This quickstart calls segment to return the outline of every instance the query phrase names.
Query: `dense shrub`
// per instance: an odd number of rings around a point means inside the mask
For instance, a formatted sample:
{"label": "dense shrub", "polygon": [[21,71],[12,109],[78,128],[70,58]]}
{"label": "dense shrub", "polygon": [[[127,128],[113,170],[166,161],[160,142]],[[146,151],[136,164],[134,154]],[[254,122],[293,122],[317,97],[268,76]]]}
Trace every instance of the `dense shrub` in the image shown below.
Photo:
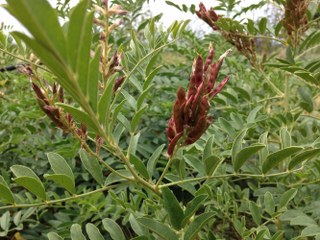
{"label": "dense shrub", "polygon": [[[136,239],[320,239],[319,186],[320,169],[319,106],[320,67],[319,50],[319,7],[315,1],[272,1],[272,6],[264,0],[236,12],[236,1],[217,1],[218,7],[181,5],[166,0],[167,6],[198,15],[198,21],[211,27],[213,32],[201,37],[188,28],[189,21],[175,22],[166,30],[159,23],[161,16],[150,17],[140,10],[145,1],[84,1],[71,8],[67,1],[60,1],[54,10],[45,0],[7,0],[6,9],[27,28],[30,34],[15,32],[9,33],[2,27],[0,34],[1,69],[0,90],[0,174],[0,237],[7,239]],[[273,14],[255,21],[251,19],[238,20],[244,13],[265,7],[273,8]]]}

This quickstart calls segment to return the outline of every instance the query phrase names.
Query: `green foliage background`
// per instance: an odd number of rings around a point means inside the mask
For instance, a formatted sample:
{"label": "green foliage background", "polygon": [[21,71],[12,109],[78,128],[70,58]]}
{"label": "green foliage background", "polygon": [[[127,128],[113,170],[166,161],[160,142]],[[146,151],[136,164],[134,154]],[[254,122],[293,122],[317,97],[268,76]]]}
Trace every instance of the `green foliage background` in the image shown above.
{"label": "green foliage background", "polygon": [[[39,108],[28,76],[20,71],[6,71],[0,74],[0,237],[6,239],[170,239],[320,239],[319,185],[320,169],[320,135],[319,94],[320,80],[319,19],[315,18],[317,9],[316,1],[311,1],[308,9],[309,29],[302,35],[299,47],[292,45],[281,22],[285,1],[271,1],[280,8],[281,15],[255,21],[249,20],[238,21],[232,18],[218,23],[223,31],[241,31],[256,40],[259,67],[254,66],[216,31],[201,37],[187,27],[188,22],[177,22],[165,30],[159,24],[160,16],[152,17],[140,10],[145,0],[135,1],[111,1],[111,5],[120,4],[129,13],[121,17],[125,22],[111,32],[108,42],[112,52],[123,52],[123,69],[126,79],[119,92],[109,94],[114,99],[108,109],[113,117],[118,105],[120,114],[114,119],[114,125],[105,122],[107,135],[118,147],[105,142],[98,157],[90,154],[96,146],[95,135],[103,135],[90,112],[94,107],[78,96],[87,96],[91,86],[75,90],[74,86],[81,85],[83,69],[74,69],[75,79],[66,73],[70,65],[62,66],[49,63],[34,68],[43,81],[44,88],[50,90],[55,80],[66,89],[66,104],[58,106],[72,113],[78,127],[80,122],[89,126],[87,145],[56,127]],[[230,74],[231,80],[212,102],[210,112],[215,121],[196,143],[179,149],[173,158],[169,159],[166,152],[167,138],[165,133],[178,87],[187,88],[194,58],[198,53],[205,57],[210,43],[215,47],[215,60],[231,47],[233,51],[220,70],[219,80]],[[0,64],[4,66],[27,63],[33,49],[43,62],[51,54],[57,57],[59,48],[47,43],[41,32],[45,26],[36,26],[33,33],[37,47],[32,46],[24,36],[15,33],[9,34],[3,26],[0,33]],[[240,2],[220,0],[217,8],[229,16],[263,7],[269,1],[261,1],[236,13],[233,8]],[[67,1],[60,1],[53,12],[68,22],[72,13]],[[88,39],[88,50],[98,52],[100,28],[93,25],[92,40]],[[167,1],[168,7],[176,7],[182,11],[194,13],[197,6],[180,5]],[[32,5],[36,0],[23,1],[27,10],[22,16],[32,13]],[[94,67],[89,53],[79,57]],[[42,56],[34,50],[42,46],[48,51]],[[92,9],[93,4],[102,5],[101,1],[90,1],[87,9]],[[67,31],[68,23],[58,28],[62,35]],[[8,0],[9,6],[16,10],[14,0]],[[144,83],[154,70],[150,85]],[[55,35],[54,28],[43,34]],[[110,168],[125,176],[120,178]],[[90,18],[89,14],[83,13],[83,19]],[[47,6],[39,4],[38,8],[44,10]],[[104,82],[101,73],[97,81]],[[109,19],[112,25],[117,17]],[[78,117],[82,111],[87,117]],[[73,43],[67,39],[66,46]],[[132,175],[131,169],[138,175]]]}

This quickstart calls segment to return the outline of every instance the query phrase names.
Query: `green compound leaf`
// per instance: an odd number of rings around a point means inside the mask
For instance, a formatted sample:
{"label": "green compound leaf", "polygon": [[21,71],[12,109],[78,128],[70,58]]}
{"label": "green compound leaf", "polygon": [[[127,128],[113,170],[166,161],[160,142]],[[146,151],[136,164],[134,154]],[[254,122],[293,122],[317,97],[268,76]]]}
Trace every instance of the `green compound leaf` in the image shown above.
{"label": "green compound leaf", "polygon": [[18,165],[14,165],[10,168],[16,178],[13,180],[19,185],[20,185],[28,190],[34,194],[39,198],[45,200],[46,198],[46,194],[45,189],[42,183],[36,174],[29,168],[24,166]]}
{"label": "green compound leaf", "polygon": [[96,113],[97,111],[98,92],[99,78],[100,75],[99,70],[100,59],[101,53],[101,49],[99,48],[96,52],[93,59],[90,61],[89,70],[89,76],[88,74],[89,79],[86,83],[91,85],[87,87],[89,99],[90,104],[92,108]]}
{"label": "green compound leaf", "polygon": [[281,162],[287,158],[303,149],[303,147],[295,146],[291,146],[293,147],[290,147],[280,150],[269,155],[263,163],[262,166],[262,172],[265,173],[266,173]]}
{"label": "green compound leaf", "polygon": [[186,231],[184,236],[184,240],[191,240],[196,239],[197,235],[199,232],[204,226],[206,224],[211,220],[214,218],[215,214],[214,212],[210,212],[206,213],[203,213],[195,218],[195,219],[189,226]]}
{"label": "green compound leaf", "polygon": [[79,152],[81,161],[84,167],[92,176],[100,185],[103,185],[104,179],[101,167],[97,158],[93,157],[89,157],[87,153],[84,149],[80,149],[80,151]]}
{"label": "green compound leaf", "polygon": [[196,196],[193,200],[188,203],[186,207],[184,219],[182,221],[182,226],[184,227],[188,221],[196,212],[202,205],[204,202],[208,197],[208,195],[205,195],[204,194]]}
{"label": "green compound leaf", "polygon": [[238,134],[235,138],[233,142],[232,148],[231,152],[232,150],[232,158],[233,166],[236,159],[237,154],[238,154],[242,147],[242,145],[243,139],[246,134],[248,129],[245,129],[238,133]]}
{"label": "green compound leaf", "polygon": [[49,232],[47,235],[48,239],[51,240],[63,240],[63,238],[61,236],[54,232]]}
{"label": "green compound leaf", "polygon": [[0,197],[6,201],[7,203],[14,204],[15,202],[13,194],[10,189],[8,185],[2,176],[0,174],[0,190],[1,194]]}
{"label": "green compound leaf", "polygon": [[57,58],[61,58],[66,55],[66,43],[65,38],[58,20],[58,16],[54,10],[48,2],[49,1],[30,0],[26,1],[22,0],[7,0],[8,5],[5,5],[5,8],[26,27],[31,34],[46,48],[51,50]]}
{"label": "green compound leaf", "polygon": [[202,156],[202,160],[204,161],[213,154],[212,149],[213,144],[214,140],[214,135],[213,135],[211,136],[210,136],[205,145]]}
{"label": "green compound leaf", "polygon": [[104,238],[97,227],[93,224],[92,223],[88,223],[86,226],[86,231],[90,240],[105,240]]}
{"label": "green compound leaf", "polygon": [[85,236],[83,235],[81,226],[78,224],[73,224],[71,227],[70,231],[71,239],[74,240],[86,240]]}
{"label": "green compound leaf", "polygon": [[146,105],[143,107],[135,113],[132,119],[131,124],[131,131],[134,132],[135,132],[138,125],[142,116],[143,116],[144,111],[147,109],[147,105]]}
{"label": "green compound leaf", "polygon": [[61,174],[65,175],[71,179],[74,183],[74,175],[71,168],[63,157],[56,153],[55,153],[51,152],[53,153],[48,153],[47,156],[52,169],[56,174]]}
{"label": "green compound leaf", "polygon": [[258,24],[259,30],[260,33],[263,34],[265,33],[267,26],[267,18],[263,17],[265,18],[262,18]]}
{"label": "green compound leaf", "polygon": [[233,163],[234,169],[237,173],[238,172],[245,162],[248,160],[255,154],[260,150],[266,146],[267,145],[261,144],[256,144],[258,145],[254,145],[241,149],[236,156],[236,158],[234,162]]}
{"label": "green compound leaf", "polygon": [[270,192],[266,192],[264,195],[264,200],[265,210],[271,217],[274,214],[275,210],[275,203],[273,197],[273,196]]}
{"label": "green compound leaf", "polygon": [[107,118],[107,114],[109,114],[112,98],[114,95],[113,90],[115,81],[115,77],[111,77],[108,81],[106,86],[99,100],[98,105],[98,111],[99,121],[104,124],[106,124]]}
{"label": "green compound leaf", "polygon": [[76,192],[74,181],[67,176],[68,175],[58,174],[45,174],[44,177],[49,180],[53,181],[57,184],[61,186],[71,193],[75,194]]}
{"label": "green compound leaf", "polygon": [[279,206],[279,210],[286,207],[288,205],[289,201],[293,199],[297,193],[297,189],[289,189],[289,190],[282,194],[280,198]]}
{"label": "green compound leaf", "polygon": [[49,180],[51,180],[60,185],[68,191],[74,194],[75,194],[76,190],[75,189],[75,182],[73,173],[70,167],[66,161],[63,157],[56,153],[48,153],[47,156],[52,169],[53,170],[55,174],[45,174],[44,177]]}
{"label": "green compound leaf", "polygon": [[149,179],[150,178],[146,167],[142,161],[142,160],[139,159],[136,155],[132,154],[130,154],[130,161],[134,166],[134,167],[145,179]]}
{"label": "green compound leaf", "polygon": [[163,144],[157,148],[153,153],[149,159],[147,163],[147,170],[149,175],[152,176],[157,162],[165,146],[165,144]]}
{"label": "green compound leaf", "polygon": [[166,225],[156,220],[150,218],[144,217],[142,218],[138,218],[137,220],[142,226],[147,228],[151,231],[158,235],[162,240],[177,240],[179,239],[175,232],[169,227]]}
{"label": "green compound leaf", "polygon": [[151,90],[152,90],[154,86],[152,83],[149,87],[148,85],[148,88],[144,90],[143,91],[139,97],[138,96],[137,103],[137,109],[140,109],[143,105],[145,99],[148,95]]}
{"label": "green compound leaf", "polygon": [[122,230],[118,224],[113,220],[108,218],[106,218],[102,220],[102,221],[104,228],[108,231],[110,235],[113,240],[126,240],[125,236]]}
{"label": "green compound leaf", "polygon": [[171,224],[174,228],[178,230],[181,229],[182,225],[182,221],[184,217],[184,213],[178,201],[173,193],[169,188],[165,187],[163,188],[162,189],[162,194],[164,202],[164,207],[168,214]]}
{"label": "green compound leaf", "polygon": [[301,153],[296,155],[296,156],[292,158],[289,164],[288,169],[291,170],[296,166],[301,163],[305,161],[309,160],[315,157],[320,153],[320,149],[308,149],[310,150],[305,150],[305,151]]}
{"label": "green compound leaf", "polygon": [[[148,88],[149,90],[150,86],[150,85],[153,79],[160,70],[162,67],[162,65],[159,66],[152,71],[145,79],[145,81],[143,85],[144,92],[145,90],[146,92]],[[139,99],[138,100],[139,102]]]}
{"label": "green compound leaf", "polygon": [[215,171],[223,160],[218,157],[214,155],[207,157],[204,161],[204,165],[206,174],[209,176],[211,176]]}
{"label": "green compound leaf", "polygon": [[249,203],[249,208],[253,218],[254,222],[258,225],[260,224],[261,220],[261,213],[260,208],[255,202],[251,201]]}
{"label": "green compound leaf", "polygon": [[67,113],[68,111],[77,122],[82,123],[87,126],[89,130],[92,130],[98,133],[98,130],[95,124],[89,116],[88,114],[79,109],[67,104],[61,103],[57,103],[56,105],[63,108]]}

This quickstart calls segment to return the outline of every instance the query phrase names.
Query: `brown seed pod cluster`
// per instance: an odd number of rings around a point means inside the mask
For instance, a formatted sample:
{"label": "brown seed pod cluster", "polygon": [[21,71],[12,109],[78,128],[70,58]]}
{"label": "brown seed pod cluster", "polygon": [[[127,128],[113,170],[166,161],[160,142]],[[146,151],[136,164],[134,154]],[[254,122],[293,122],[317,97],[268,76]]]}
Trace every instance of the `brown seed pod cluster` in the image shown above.
{"label": "brown seed pod cluster", "polygon": [[310,0],[286,0],[285,9],[285,15],[283,19],[283,25],[285,29],[286,29],[292,44],[299,45],[300,41],[300,38],[303,33],[308,30],[308,26],[307,9],[310,2]]}
{"label": "brown seed pod cluster", "polygon": [[[121,61],[123,56],[122,54],[118,54],[117,51],[114,54],[112,60],[111,58],[109,69],[107,74],[109,74],[108,78],[112,75],[116,73],[121,71],[123,67],[121,65]],[[125,78],[125,76],[119,76],[115,81],[113,90],[115,91],[113,92],[117,91],[123,82]]]}
{"label": "brown seed pod cluster", "polygon": [[207,115],[210,108],[210,101],[214,96],[218,94],[229,80],[229,76],[225,77],[216,87],[215,85],[221,66],[225,57],[229,54],[230,50],[229,50],[219,58],[218,62],[211,64],[214,56],[214,50],[212,46],[210,46],[208,55],[205,62],[199,54],[194,61],[188,90],[186,94],[183,88],[178,88],[177,97],[173,107],[173,112],[168,124],[167,135],[169,143],[168,150],[168,154],[172,157],[174,150],[178,143],[182,146],[188,145],[193,143],[199,139],[209,126],[212,121],[212,117]]}
{"label": "brown seed pod cluster", "polygon": [[[56,83],[53,84],[52,89],[52,98],[50,99],[48,95],[39,85],[34,82],[32,82],[32,87],[37,97],[38,103],[42,111],[54,122],[56,126],[63,130],[65,132],[69,132],[69,128],[74,125],[73,120],[71,116],[68,116],[68,119],[64,119],[61,109],[55,105],[54,104],[54,100],[57,96],[60,102],[64,102],[63,92],[63,88],[62,90],[61,86],[57,92],[57,87]],[[69,126],[66,125],[66,122],[68,122]]]}
{"label": "brown seed pod cluster", "polygon": [[207,10],[202,1],[199,5],[199,10],[195,11],[198,17],[204,21],[215,31],[219,31],[226,40],[237,48],[238,51],[243,55],[250,61],[251,65],[255,67],[257,65],[256,48],[256,44],[253,38],[250,38],[248,33],[244,31],[231,31],[233,30],[226,31],[220,28],[216,23],[222,19],[227,20],[231,19],[225,18],[221,15],[219,15],[211,8]]}
{"label": "brown seed pod cluster", "polygon": [[215,24],[222,16],[221,15],[217,15],[215,11],[212,8],[208,10],[206,8],[202,2],[200,2],[199,6],[199,10],[197,11],[195,11],[198,17],[204,21],[214,30],[219,31],[220,29],[220,27]]}
{"label": "brown seed pod cluster", "polygon": [[[100,71],[104,74],[104,78],[106,79],[110,79],[110,77],[117,73],[121,73],[123,66],[121,65],[121,61],[123,56],[122,53],[118,54],[117,50],[113,55],[113,56],[108,62],[108,66],[109,67],[105,68],[104,63],[104,58],[102,55],[100,58]],[[114,84],[113,91],[116,92],[119,88],[123,82],[125,78],[126,77],[122,75],[122,76],[117,77]],[[101,84],[101,89],[103,89],[103,87]]]}
{"label": "brown seed pod cluster", "polygon": [[[100,61],[100,71],[102,72],[104,79],[104,84],[100,85],[101,89],[105,88],[105,84],[109,78],[117,72],[120,72],[122,69],[121,63],[122,57],[122,53],[118,54],[117,50],[113,55],[113,57],[109,58],[109,55],[111,51],[111,45],[106,41],[111,32],[118,27],[124,23],[124,19],[118,17],[128,14],[128,11],[123,9],[121,5],[114,4],[109,7],[108,0],[104,0],[101,2],[102,6],[94,5],[95,10],[100,16],[100,18],[94,18],[94,24],[101,27],[102,31],[100,32],[100,36],[99,38],[102,51]],[[116,91],[120,87],[124,80],[126,76],[119,76],[115,81],[113,90]],[[106,24],[110,24],[111,21],[112,23],[106,30]],[[115,17],[116,19],[110,18]]]}
{"label": "brown seed pod cluster", "polygon": [[[39,105],[41,109],[53,122],[57,127],[63,130],[64,134],[71,132],[75,133],[84,143],[87,139],[87,126],[81,122],[79,126],[77,126],[70,113],[65,113],[62,108],[55,105],[55,101],[57,100],[62,103],[64,102],[64,95],[62,86],[58,87],[54,82],[52,88],[46,87],[46,91],[33,81],[32,84],[32,88],[36,94]],[[52,97],[49,96],[49,91],[50,89]]]}

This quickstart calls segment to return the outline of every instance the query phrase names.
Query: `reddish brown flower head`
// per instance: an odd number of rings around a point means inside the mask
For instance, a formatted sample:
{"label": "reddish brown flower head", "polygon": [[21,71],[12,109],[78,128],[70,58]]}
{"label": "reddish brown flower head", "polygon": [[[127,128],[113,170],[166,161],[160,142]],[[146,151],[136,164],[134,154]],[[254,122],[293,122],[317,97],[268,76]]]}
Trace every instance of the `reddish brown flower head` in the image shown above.
{"label": "reddish brown flower head", "polygon": [[222,16],[217,15],[215,11],[212,8],[210,9],[208,11],[202,2],[199,5],[199,11],[195,11],[198,17],[204,20],[212,29],[216,30],[220,30],[220,28],[214,23],[217,22],[220,18]]}
{"label": "reddish brown flower head", "polygon": [[[232,30],[227,30],[219,27],[218,23],[225,19],[227,22],[232,22],[235,20],[228,18],[224,17],[223,15],[219,15],[215,12],[213,8],[207,9],[202,2],[199,5],[199,9],[196,13],[198,17],[208,24],[214,31],[219,31],[226,40],[237,48],[237,50],[247,58],[248,58],[253,67],[257,65],[256,51],[255,53],[256,45],[254,39],[249,37],[250,34],[246,32],[241,28],[236,27],[232,27]],[[210,52],[208,58],[210,62]],[[203,70],[206,70],[206,64]]]}
{"label": "reddish brown flower head", "polygon": [[120,77],[115,80],[115,82],[114,86],[113,91],[116,92],[122,84],[125,78],[125,76],[122,76]]}
{"label": "reddish brown flower head", "polygon": [[286,29],[290,39],[290,43],[294,43],[297,45],[301,44],[300,43],[300,39],[302,34],[308,30],[308,20],[307,13],[308,7],[311,1],[309,0],[286,0],[285,9],[285,15],[283,19],[283,25],[285,29]]}
{"label": "reddish brown flower head", "polygon": [[209,101],[220,92],[229,79],[228,75],[219,85],[215,87],[215,83],[220,69],[224,59],[230,51],[229,50],[219,58],[218,62],[211,64],[214,56],[214,50],[212,46],[210,46],[208,55],[205,62],[199,54],[194,61],[188,91],[186,94],[182,87],[178,89],[176,100],[173,107],[173,112],[168,125],[167,134],[169,142],[168,153],[170,156],[173,154],[175,147],[180,140],[181,146],[191,144],[198,140],[212,122],[212,117],[208,115],[210,106]]}

